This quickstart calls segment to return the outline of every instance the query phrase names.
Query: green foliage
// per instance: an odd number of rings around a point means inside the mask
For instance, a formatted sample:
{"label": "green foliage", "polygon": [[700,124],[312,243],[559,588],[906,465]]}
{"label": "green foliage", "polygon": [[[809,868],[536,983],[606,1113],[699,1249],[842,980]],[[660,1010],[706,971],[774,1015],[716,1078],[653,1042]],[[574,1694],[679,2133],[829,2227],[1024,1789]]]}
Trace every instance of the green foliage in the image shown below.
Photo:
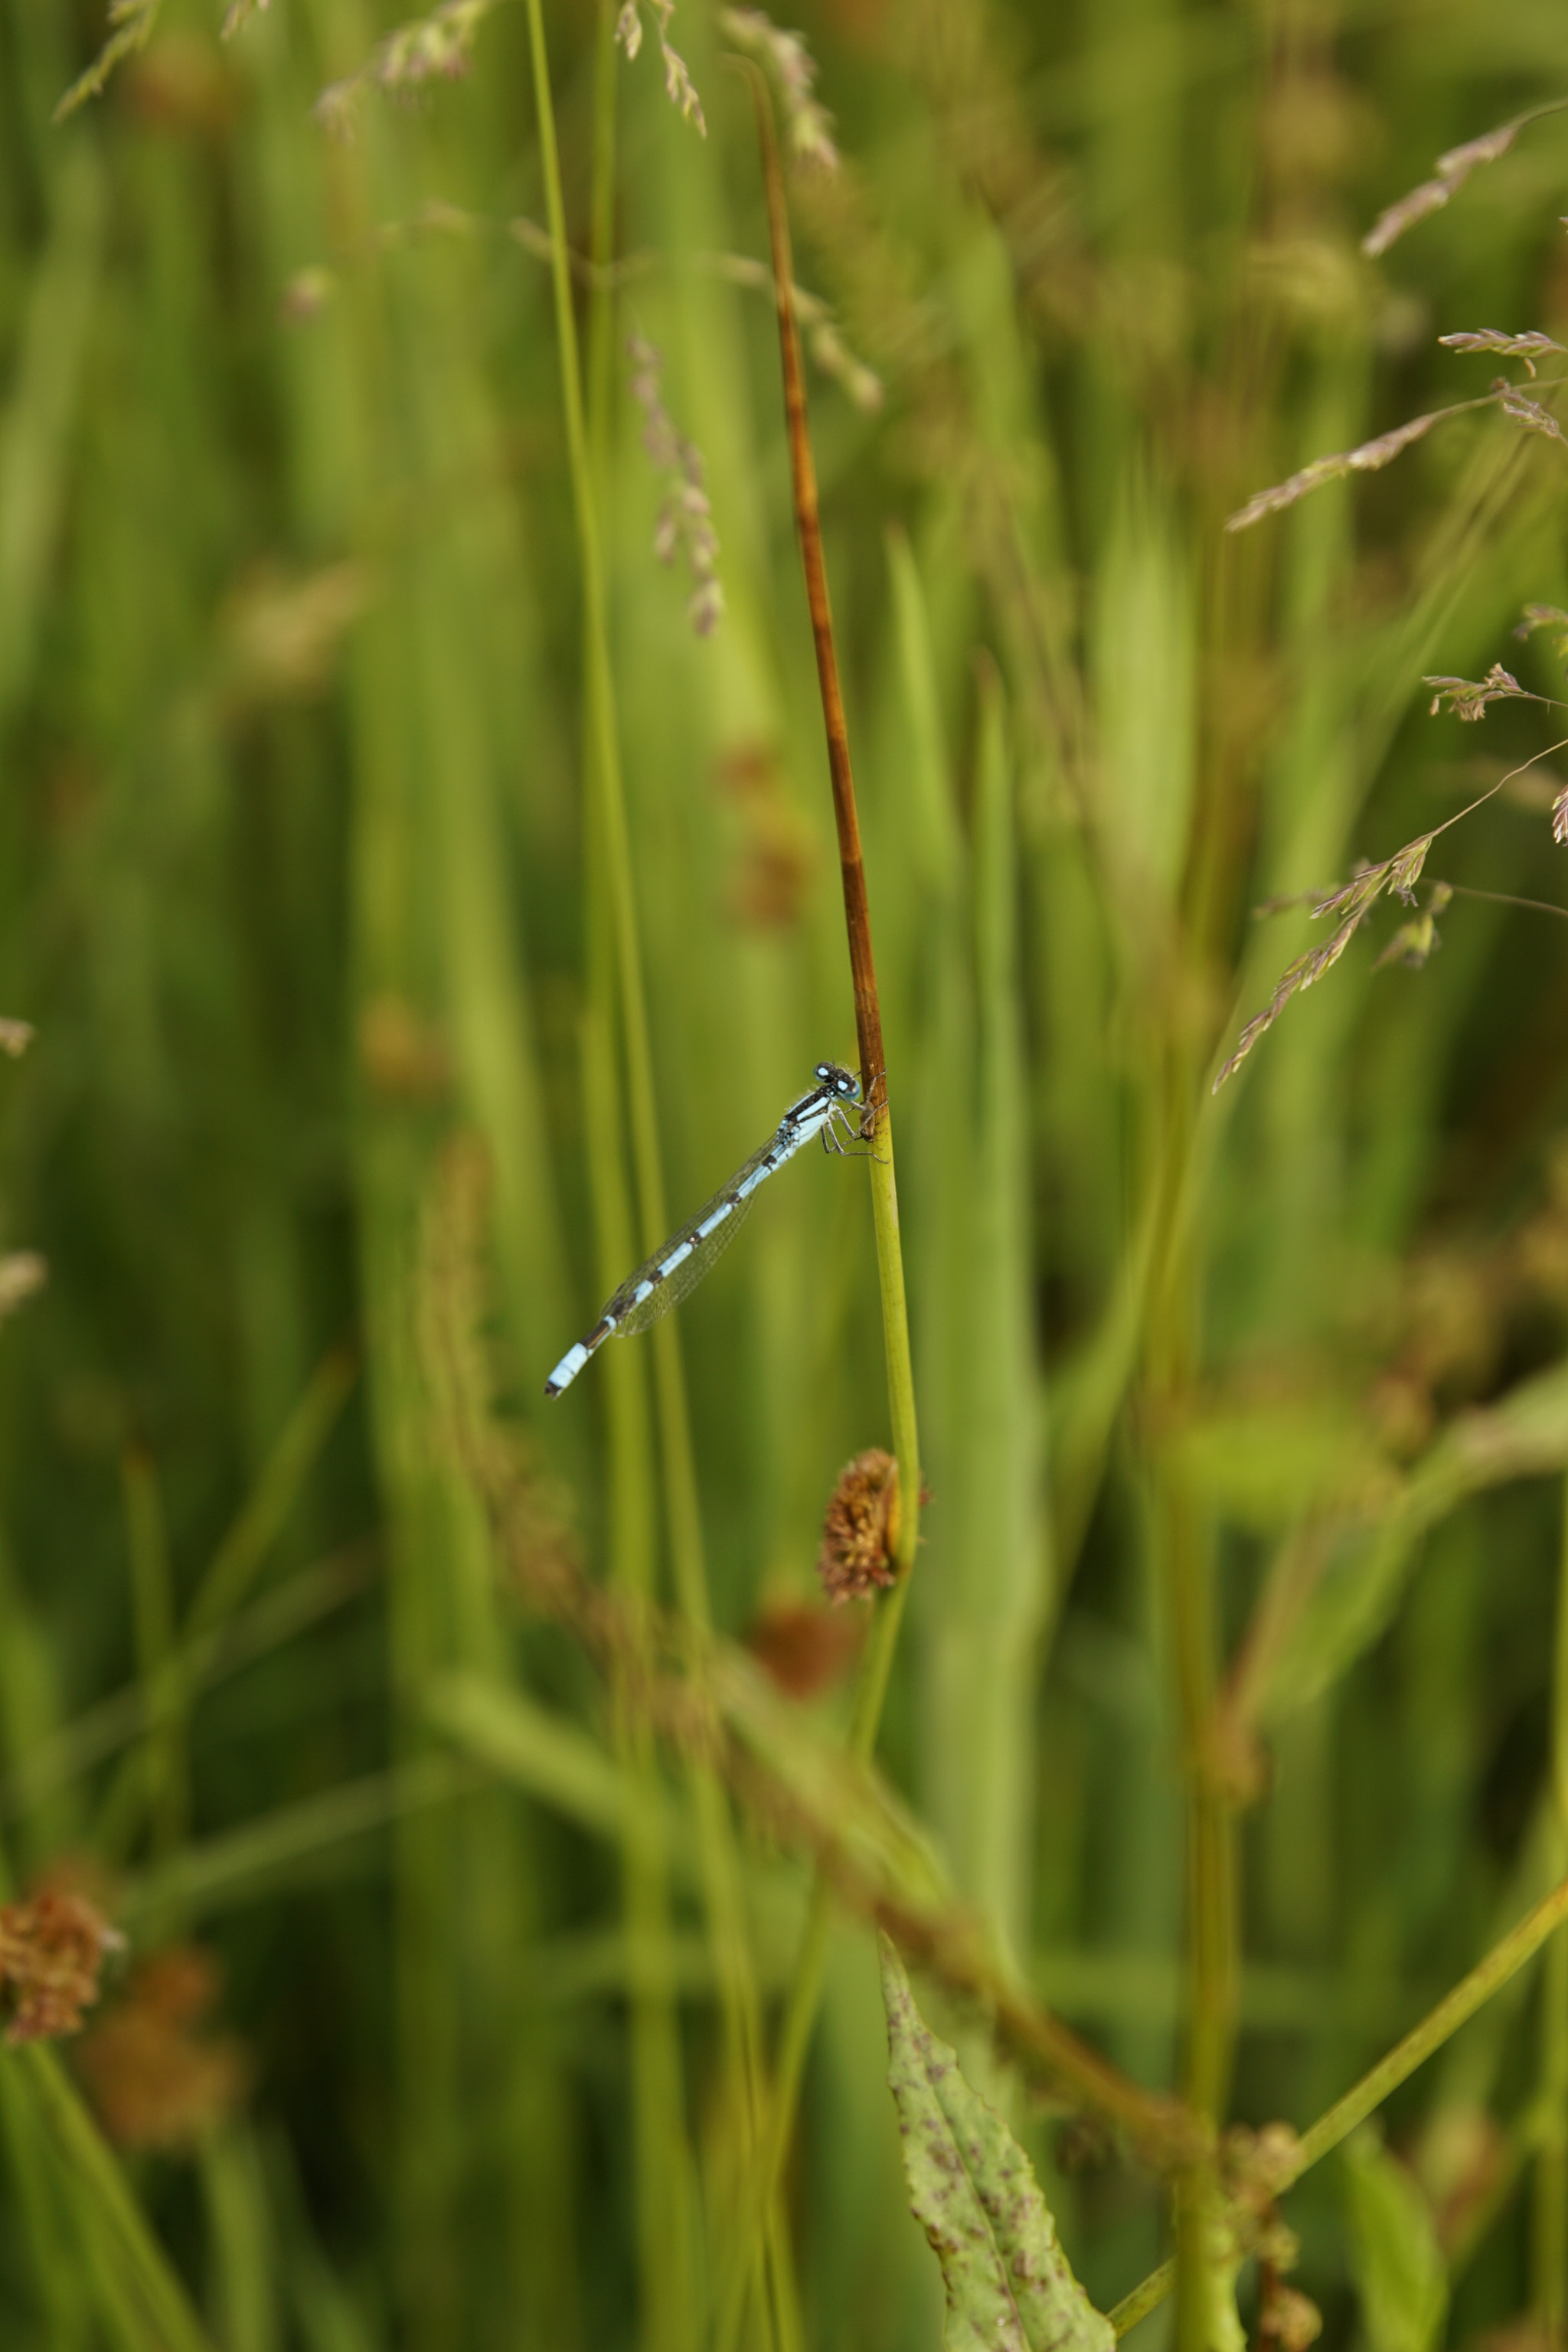
{"label": "green foliage", "polygon": [[[901,2352],[934,2339],[942,2283],[907,2208],[879,2031],[872,1916],[957,1999],[963,2069],[1006,2109],[1087,2295],[1125,2327],[1172,2285],[1183,2352],[1288,2308],[1289,2284],[1402,2352],[1489,2329],[1563,2311],[1565,1981],[1510,1932],[1562,1871],[1561,1517],[1568,1459],[1568,1168],[1563,1160],[1561,699],[1563,59],[1558,9],[1099,10],[952,0],[805,7],[801,39],[744,10],[542,6],[542,114],[528,10],[476,0],[135,0],[83,13],[0,0],[0,1818],[7,1892],[81,1872],[129,1937],[97,2014],[137,2018],[143,1964],[199,1946],[224,1988],[174,2038],[197,2081],[205,2033],[244,2042],[248,2102],[110,2147],[69,2053],[0,2050],[0,2309],[19,2352],[149,2346]],[[782,110],[815,447],[876,940],[925,1486],[909,1605],[817,1612],[812,1564],[840,1466],[894,1434],[866,1170],[805,1157],[768,1189],[724,1265],[652,1337],[608,1346],[558,1403],[542,1380],[599,1302],[854,1036],[821,724],[788,484],[755,132],[728,42],[763,62]],[[1286,2189],[1224,2127],[1359,2116],[1396,2090],[1391,2156],[1355,2144],[1347,2207],[1310,2169]],[[1342,2111],[1335,2105],[1460,1979],[1467,1995]]]}

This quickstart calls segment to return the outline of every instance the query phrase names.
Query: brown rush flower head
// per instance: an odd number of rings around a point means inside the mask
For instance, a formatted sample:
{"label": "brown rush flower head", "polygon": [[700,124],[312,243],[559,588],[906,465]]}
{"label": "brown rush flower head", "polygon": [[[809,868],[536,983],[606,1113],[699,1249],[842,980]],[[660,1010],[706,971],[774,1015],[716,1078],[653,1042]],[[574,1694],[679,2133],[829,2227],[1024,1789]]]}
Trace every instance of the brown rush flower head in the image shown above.
{"label": "brown rush flower head", "polygon": [[898,1577],[894,1559],[899,1521],[898,1465],[883,1449],[871,1448],[857,1455],[841,1473],[826,1513],[817,1568],[825,1591],[835,1604],[892,1585]]}
{"label": "brown rush flower head", "polygon": [[703,459],[695,446],[679,432],[662,402],[661,355],[656,346],[638,335],[631,337],[626,347],[634,366],[630,389],[644,415],[643,446],[667,486],[655,530],[654,549],[662,563],[671,564],[678,551],[683,552],[694,584],[687,614],[697,635],[705,637],[712,632],[724,609],[723,590],[716,573],[720,546],[704,486]]}
{"label": "brown rush flower head", "polygon": [[100,1971],[106,1955],[123,1947],[123,1938],[84,1895],[61,1889],[47,1888],[26,1900],[0,1906],[0,1997],[8,2014],[4,2039],[12,2045],[34,2040],[58,2038],[77,2031],[86,2011],[99,1998]]}
{"label": "brown rush flower head", "polygon": [[118,2006],[84,2037],[76,2053],[77,2068],[109,2136],[122,2147],[172,2151],[191,2147],[232,2110],[247,2091],[250,2070],[247,2053],[236,2038],[201,2031],[221,1989],[213,1956],[197,1946],[174,1946],[149,1958],[134,1972]]}
{"label": "brown rush flower head", "polygon": [[745,1633],[745,1644],[774,1685],[794,1698],[810,1698],[840,1679],[858,1646],[863,1628],[858,1621],[803,1601],[778,1600],[761,1608]]}

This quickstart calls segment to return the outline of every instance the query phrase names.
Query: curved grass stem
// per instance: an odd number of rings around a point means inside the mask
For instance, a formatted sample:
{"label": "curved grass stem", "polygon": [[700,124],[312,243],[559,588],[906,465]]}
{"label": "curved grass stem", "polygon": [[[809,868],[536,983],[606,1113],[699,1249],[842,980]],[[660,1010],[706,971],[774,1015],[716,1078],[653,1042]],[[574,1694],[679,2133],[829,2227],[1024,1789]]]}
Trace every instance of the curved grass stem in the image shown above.
{"label": "curved grass stem", "polygon": [[[591,432],[584,393],[546,44],[540,0],[529,0],[528,16],[546,200],[568,464],[581,567],[595,883],[601,896],[605,956],[619,983],[613,992],[625,1062],[630,1144],[645,1248],[654,1246],[668,1228],[633,866],[620,757],[595,460],[604,457],[608,431]],[[740,1870],[728,1801],[709,1763],[698,1759],[690,1766],[707,1921],[723,2013],[727,2074],[746,2147],[754,2143],[762,2098],[760,2005],[742,1904]],[[668,1322],[657,1331],[653,1353],[668,1529],[676,1600],[688,1626],[700,1638],[711,1624],[699,1497],[678,1336]],[[608,251],[613,215],[613,53],[608,27],[602,23],[596,109],[600,132],[595,185],[595,309],[592,320],[590,366],[601,404],[607,403],[611,364]],[[679,2099],[679,2084],[666,2080],[665,2103]],[[667,2332],[677,2339],[683,2321],[675,2315]]]}
{"label": "curved grass stem", "polygon": [[[867,1759],[874,1750],[919,1536],[921,1482],[918,1431],[882,1027],[854,782],[826,577],[799,335],[787,210],[769,90],[762,74],[747,59],[731,60],[751,85],[756,113],[766,196],[795,515],[821,695],[837,839],[863,1092],[868,1106],[870,1173],[891,1435],[900,1482],[896,1585],[879,1605],[863,1658],[850,1730],[851,1750]],[[772,2093],[721,2309],[720,2352],[729,2352],[740,2336],[748,2244],[776,2195],[826,1970],[833,1907],[830,1884],[819,1871],[781,2026]]]}

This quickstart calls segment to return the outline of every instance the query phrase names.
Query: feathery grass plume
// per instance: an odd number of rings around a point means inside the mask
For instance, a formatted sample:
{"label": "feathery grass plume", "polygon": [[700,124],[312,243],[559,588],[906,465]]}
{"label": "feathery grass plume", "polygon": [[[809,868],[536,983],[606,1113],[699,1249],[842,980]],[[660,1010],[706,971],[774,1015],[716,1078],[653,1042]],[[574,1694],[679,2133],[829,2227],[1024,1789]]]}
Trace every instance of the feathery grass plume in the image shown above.
{"label": "feathery grass plume", "polygon": [[26,1051],[35,1034],[33,1025],[24,1021],[7,1017],[0,1019],[0,1052],[13,1058],[18,1058]]}
{"label": "feathery grass plume", "polygon": [[1542,699],[1521,686],[1512,675],[1495,662],[1483,681],[1475,682],[1447,676],[1424,676],[1423,684],[1436,689],[1428,712],[1435,717],[1445,705],[1462,722],[1480,721],[1491,701],[1511,698]]}
{"label": "feathery grass plume", "polygon": [[101,1969],[106,1956],[123,1948],[124,1939],[83,1894],[47,1887],[31,1898],[0,1906],[0,2000],[8,2014],[4,2039],[10,2046],[35,2040],[58,2038],[78,2031],[85,2011],[100,1998]]}
{"label": "feathery grass plume", "polygon": [[94,2108],[111,2141],[128,2149],[174,2152],[190,2148],[233,2112],[246,2095],[253,2069],[238,2038],[203,2030],[221,1990],[215,1957],[198,1946],[174,1946],[151,1957],[134,1970],[116,2008],[84,2034],[74,2059]]}
{"label": "feathery grass plume", "polygon": [[1552,650],[1559,659],[1568,665],[1568,612],[1559,607],[1532,602],[1523,607],[1523,616],[1511,634],[1521,642],[1528,641],[1539,629],[1552,631]]}
{"label": "feathery grass plume", "polygon": [[[704,111],[685,62],[668,39],[668,26],[674,11],[674,0],[648,0],[657,22],[657,31],[664,68],[666,91],[670,102],[678,107],[684,119],[693,123],[701,136],[707,136]],[[638,0],[624,0],[616,19],[614,37],[630,62],[640,53],[643,33]]]}
{"label": "feathery grass plume", "polygon": [[682,552],[696,585],[686,610],[698,636],[710,635],[724,610],[723,590],[716,573],[720,542],[711,522],[711,507],[704,488],[704,463],[697,447],[677,429],[663,403],[661,389],[662,357],[657,347],[640,335],[629,337],[626,349],[633,363],[630,389],[643,415],[642,446],[667,486],[655,529],[654,550],[662,564],[672,565],[678,551]]}
{"label": "feathery grass plume", "polygon": [[1497,395],[1498,403],[1505,415],[1526,429],[1563,442],[1565,437],[1556,418],[1543,404],[1528,397],[1522,391],[1513,387],[1500,389]]}
{"label": "feathery grass plume", "polygon": [[1421,184],[1384,210],[1362,241],[1363,253],[1377,258],[1422,218],[1445,206],[1475,170],[1497,161],[1510,150],[1521,131],[1534,121],[1568,105],[1568,100],[1560,99],[1529,110],[1500,126],[1438,156],[1436,165],[1436,176]]}
{"label": "feathery grass plume", "polygon": [[1414,839],[1383,863],[1360,867],[1346,884],[1316,898],[1311,905],[1311,919],[1338,918],[1337,928],[1326,942],[1303,953],[1281,974],[1268,1005],[1243,1028],[1235,1049],[1215,1079],[1212,1091],[1216,1093],[1278,1018],[1292,997],[1315,984],[1337,962],[1378,899],[1387,892],[1410,904],[1415,903],[1415,888],[1435,835],[1429,834]]}
{"label": "feathery grass plume", "polygon": [[410,93],[435,79],[459,79],[469,70],[470,52],[479,27],[499,0],[446,0],[429,14],[393,31],[377,44],[366,64],[322,89],[312,110],[321,126],[338,137],[351,134],[360,107],[369,90]]}
{"label": "feathery grass plume", "polygon": [[899,1484],[897,1461],[883,1449],[870,1448],[857,1455],[841,1473],[826,1509],[816,1569],[825,1591],[835,1604],[891,1586],[897,1581],[896,1552],[899,1524]]}
{"label": "feathery grass plume", "polygon": [[1535,359],[1552,352],[1562,353],[1566,348],[1537,330],[1513,335],[1491,329],[1456,332],[1436,338],[1441,347],[1467,353],[1486,353],[1522,359],[1533,378]]}
{"label": "feathery grass plume", "polygon": [[720,26],[737,47],[770,68],[778,86],[785,120],[788,152],[795,161],[832,171],[837,169],[841,159],[832,137],[832,118],[814,95],[817,68],[801,35],[778,29],[763,10],[751,7],[725,8],[720,10]]}
{"label": "feathery grass plume", "polygon": [[100,94],[111,72],[124,58],[142,49],[150,39],[161,10],[162,0],[112,0],[109,11],[110,37],[93,61],[69,87],[56,106],[52,120],[58,125],[88,100]]}
{"label": "feathery grass plume", "polygon": [[1441,943],[1435,921],[1451,901],[1454,890],[1447,883],[1438,882],[1431,886],[1432,894],[1427,908],[1398,929],[1373,963],[1374,971],[1396,962],[1416,970],[1424,966]]}
{"label": "feathery grass plume", "polygon": [[1272,1026],[1292,997],[1315,984],[1339,960],[1368,911],[1363,906],[1349,916],[1324,945],[1311,950],[1296,960],[1280,977],[1267,1006],[1243,1027],[1234,1051],[1217,1074],[1211,1091],[1216,1093],[1249,1054],[1257,1041]]}
{"label": "feathery grass plume", "polygon": [[1332,454],[1314,460],[1282,483],[1258,493],[1226,520],[1225,529],[1232,533],[1247,528],[1267,515],[1283,509],[1324,483],[1355,473],[1382,469],[1409,446],[1420,438],[1442,417],[1458,411],[1442,410],[1420,415],[1346,452]]}
{"label": "feathery grass plume", "polygon": [[37,1252],[23,1251],[0,1255],[0,1321],[6,1319],[22,1304],[44,1286],[47,1279],[47,1261]]}

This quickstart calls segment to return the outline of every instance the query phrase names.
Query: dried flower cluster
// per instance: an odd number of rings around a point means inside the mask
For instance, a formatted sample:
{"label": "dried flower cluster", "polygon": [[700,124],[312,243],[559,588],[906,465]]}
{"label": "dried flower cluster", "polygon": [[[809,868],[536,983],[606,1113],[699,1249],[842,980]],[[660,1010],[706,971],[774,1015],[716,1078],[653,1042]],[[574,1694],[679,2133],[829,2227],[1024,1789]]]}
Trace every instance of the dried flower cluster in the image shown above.
{"label": "dried flower cluster", "polygon": [[895,1559],[899,1518],[898,1465],[883,1449],[871,1448],[856,1456],[842,1471],[827,1507],[817,1563],[818,1574],[828,1598],[837,1604],[891,1585],[898,1580]]}
{"label": "dried flower cluster", "polygon": [[744,7],[721,9],[720,26],[739,48],[759,58],[771,69],[778,84],[784,114],[787,149],[795,161],[827,170],[837,170],[841,160],[832,136],[832,118],[814,96],[817,68],[800,35],[777,28],[761,9]]}
{"label": "dried flower cluster", "polygon": [[107,1954],[122,1948],[123,1939],[83,1895],[49,1887],[26,1900],[0,1906],[0,1996],[9,2015],[4,2038],[10,2045],[68,2034],[79,2028],[84,2012],[99,2000],[101,1968]]}
{"label": "dried flower cluster", "polygon": [[323,89],[312,111],[325,129],[342,137],[351,133],[360,104],[370,90],[409,93],[436,79],[457,79],[468,71],[471,49],[479,26],[498,0],[446,0],[427,16],[395,30],[379,42],[365,65]]}
{"label": "dried flower cluster", "polygon": [[170,2151],[192,2147],[234,2109],[246,2092],[250,2071],[246,2053],[236,2038],[198,2032],[217,2000],[220,1979],[212,1956],[199,1948],[182,1945],[153,1956],[135,1971],[118,2007],[85,2036],[76,2054],[77,2067],[106,2130],[114,2142],[128,2148]]}
{"label": "dried flower cluster", "polygon": [[[657,21],[657,33],[664,68],[667,95],[686,121],[692,122],[701,136],[706,136],[706,123],[701,103],[685,62],[668,39],[668,27],[674,10],[674,0],[648,0]],[[628,61],[636,58],[641,47],[643,30],[637,0],[624,0],[616,19],[614,39],[624,48]]]}
{"label": "dried flower cluster", "polygon": [[1321,2311],[1308,2296],[1284,2284],[1271,2270],[1268,2274],[1260,2296],[1257,2327],[1260,2344],[1278,2347],[1278,2352],[1302,2352],[1320,2336],[1323,2326]]}
{"label": "dried flower cluster", "polygon": [[626,346],[633,364],[630,389],[643,414],[643,446],[667,486],[655,530],[654,550],[667,566],[682,551],[695,583],[687,614],[699,637],[710,635],[724,611],[723,591],[716,572],[720,543],[712,525],[710,504],[705,490],[703,460],[696,446],[678,430],[664,405],[661,388],[661,357],[657,348],[641,336],[633,336]]}

